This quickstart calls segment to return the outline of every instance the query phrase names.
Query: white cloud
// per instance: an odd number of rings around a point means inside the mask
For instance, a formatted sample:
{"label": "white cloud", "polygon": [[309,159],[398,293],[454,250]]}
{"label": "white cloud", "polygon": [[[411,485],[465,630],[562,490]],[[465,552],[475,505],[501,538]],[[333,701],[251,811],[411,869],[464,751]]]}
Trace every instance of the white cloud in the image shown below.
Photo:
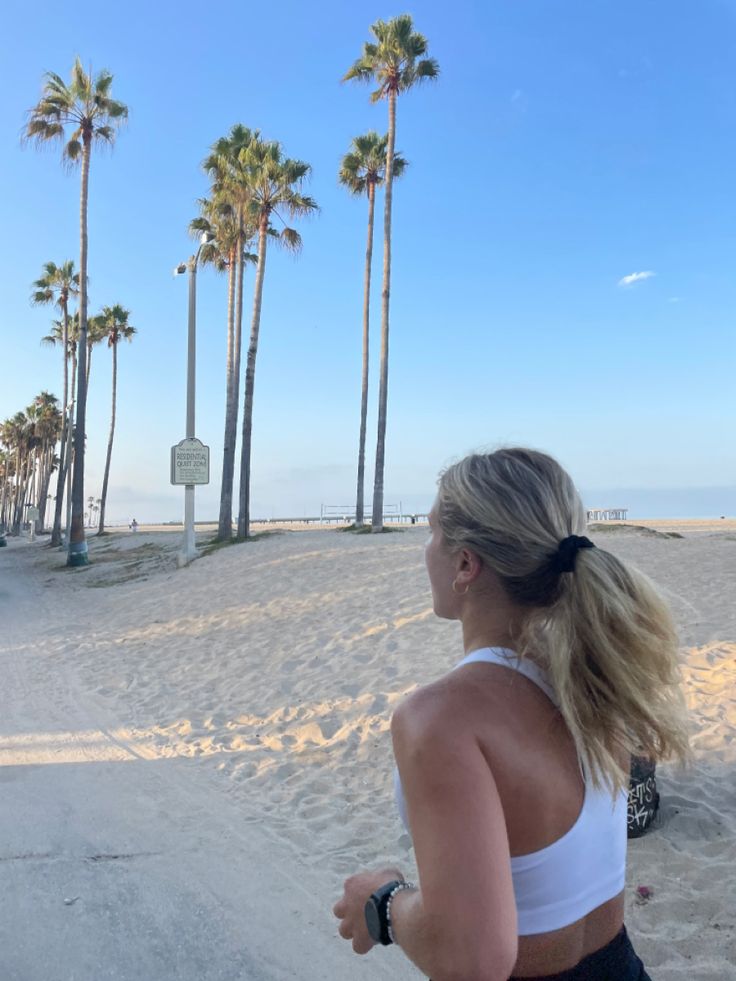
{"label": "white cloud", "polygon": [[641,282],[656,275],[655,271],[643,271],[641,272],[635,272],[623,277],[618,282],[619,287],[629,287],[639,282]]}
{"label": "white cloud", "polygon": [[529,103],[529,99],[525,91],[521,88],[517,88],[513,92],[509,99],[511,105],[515,111],[522,114],[527,111]]}

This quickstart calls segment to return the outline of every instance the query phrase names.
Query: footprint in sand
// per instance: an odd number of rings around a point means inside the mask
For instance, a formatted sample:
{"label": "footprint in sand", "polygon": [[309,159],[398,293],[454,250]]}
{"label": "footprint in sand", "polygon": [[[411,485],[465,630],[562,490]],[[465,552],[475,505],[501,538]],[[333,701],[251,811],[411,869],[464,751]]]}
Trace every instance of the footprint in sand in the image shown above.
{"label": "footprint in sand", "polygon": [[388,706],[388,699],[387,695],[383,693],[379,693],[375,697],[370,707],[369,712],[376,714],[383,714]]}

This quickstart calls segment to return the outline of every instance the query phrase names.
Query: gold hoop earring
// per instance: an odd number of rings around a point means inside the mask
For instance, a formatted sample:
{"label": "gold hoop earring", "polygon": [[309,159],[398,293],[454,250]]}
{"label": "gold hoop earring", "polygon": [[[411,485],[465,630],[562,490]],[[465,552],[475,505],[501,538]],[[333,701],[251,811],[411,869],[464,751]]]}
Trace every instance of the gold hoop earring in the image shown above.
{"label": "gold hoop earring", "polygon": [[460,592],[457,589],[457,579],[452,584],[452,588],[453,592],[457,595],[465,595],[469,592],[470,584],[467,584],[464,591]]}

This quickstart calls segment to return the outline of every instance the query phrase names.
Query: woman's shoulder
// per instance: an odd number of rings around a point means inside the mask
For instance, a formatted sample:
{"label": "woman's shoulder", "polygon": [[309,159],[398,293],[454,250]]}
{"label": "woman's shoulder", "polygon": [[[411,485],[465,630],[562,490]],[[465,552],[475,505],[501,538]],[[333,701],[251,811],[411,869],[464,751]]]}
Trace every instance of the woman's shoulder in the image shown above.
{"label": "woman's shoulder", "polygon": [[470,670],[463,669],[449,672],[432,682],[414,689],[395,709],[392,719],[392,731],[399,727],[406,733],[426,735],[434,731],[449,732],[459,732],[476,728],[481,722],[485,729],[494,718],[502,715],[507,697],[502,685],[488,684],[488,675]]}

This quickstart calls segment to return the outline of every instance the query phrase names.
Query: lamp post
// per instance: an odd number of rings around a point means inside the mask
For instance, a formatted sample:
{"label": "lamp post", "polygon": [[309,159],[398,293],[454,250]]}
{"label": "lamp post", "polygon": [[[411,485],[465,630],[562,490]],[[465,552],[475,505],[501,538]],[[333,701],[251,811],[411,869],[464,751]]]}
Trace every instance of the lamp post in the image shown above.
{"label": "lamp post", "polygon": [[[196,357],[196,275],[199,258],[202,247],[213,239],[209,233],[203,232],[200,238],[200,244],[195,254],[185,263],[179,264],[174,271],[174,276],[189,273],[188,305],[188,342],[187,375],[186,429],[186,439],[195,439],[195,379]],[[185,507],[183,547],[180,556],[180,565],[187,565],[196,555],[194,528],[195,484],[185,484]]]}

